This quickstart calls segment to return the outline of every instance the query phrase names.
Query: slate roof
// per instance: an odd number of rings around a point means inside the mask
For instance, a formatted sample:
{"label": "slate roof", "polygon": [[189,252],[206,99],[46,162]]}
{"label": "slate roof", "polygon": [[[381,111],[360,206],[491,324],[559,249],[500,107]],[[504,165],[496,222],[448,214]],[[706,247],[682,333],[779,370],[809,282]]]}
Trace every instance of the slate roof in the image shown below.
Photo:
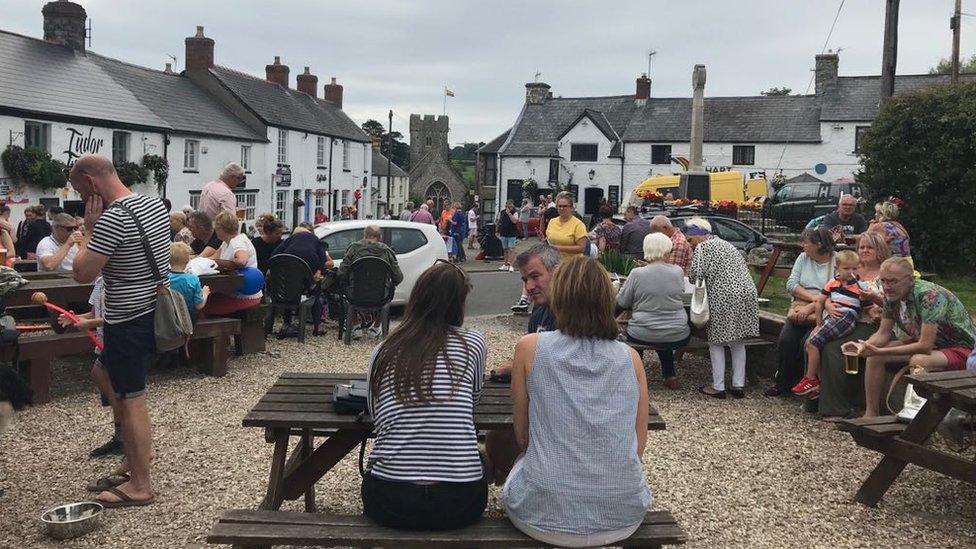
{"label": "slate roof", "polygon": [[189,79],[178,74],[171,74],[126,63],[89,52],[88,57],[114,80],[134,94],[138,100],[161,118],[167,121],[173,129],[186,132],[256,141],[267,141],[266,137],[251,128]]}
{"label": "slate roof", "polygon": [[[837,88],[825,95],[820,120],[831,121],[871,121],[876,116],[880,99],[881,76],[863,76],[845,77],[838,77]],[[911,92],[938,85],[949,84],[949,75],[900,75],[895,77],[895,94]],[[961,74],[959,80],[970,81],[976,80],[976,74]]]}
{"label": "slate roof", "polygon": [[477,150],[483,154],[496,154],[508,138],[512,128],[510,128]]}
{"label": "slate roof", "polygon": [[302,131],[360,142],[370,142],[369,138],[352,119],[330,101],[314,98],[306,94],[239,71],[215,65],[210,71],[225,87],[235,95],[268,125]]}
{"label": "slate roof", "polygon": [[144,128],[171,129],[171,125],[139,100],[133,93],[115,80],[88,57],[67,47],[0,30],[0,110],[52,115],[90,120],[107,121]]}
{"label": "slate roof", "polygon": [[[384,177],[388,175],[387,169],[388,161],[387,157],[374,147],[372,150],[372,167],[371,174],[374,176],[382,176]],[[390,162],[390,164],[393,177],[408,177],[408,174],[395,163]]]}
{"label": "slate roof", "polygon": [[610,97],[575,98],[552,98],[540,105],[526,104],[507,144],[502,147],[501,152],[506,155],[517,156],[536,156],[551,157],[558,156],[558,139],[587,109],[602,114],[611,130],[618,135],[622,135],[632,116],[635,106],[633,96],[612,96]]}

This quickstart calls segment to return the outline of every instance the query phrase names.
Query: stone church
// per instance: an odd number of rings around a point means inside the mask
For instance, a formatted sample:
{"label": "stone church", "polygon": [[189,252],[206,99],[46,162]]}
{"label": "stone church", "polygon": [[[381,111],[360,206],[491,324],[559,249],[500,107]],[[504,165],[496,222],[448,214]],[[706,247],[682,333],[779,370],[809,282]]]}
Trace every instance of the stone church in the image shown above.
{"label": "stone church", "polygon": [[462,177],[453,167],[449,158],[450,149],[448,144],[449,116],[441,116],[412,114],[410,118],[410,197],[432,198],[435,203],[435,210],[439,211],[447,204],[456,201],[466,207],[468,200],[468,188]]}

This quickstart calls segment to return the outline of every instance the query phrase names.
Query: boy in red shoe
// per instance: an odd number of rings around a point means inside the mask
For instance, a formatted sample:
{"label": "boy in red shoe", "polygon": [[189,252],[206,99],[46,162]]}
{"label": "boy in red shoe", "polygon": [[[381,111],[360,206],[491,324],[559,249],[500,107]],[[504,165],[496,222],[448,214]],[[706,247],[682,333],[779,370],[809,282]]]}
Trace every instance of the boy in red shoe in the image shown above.
{"label": "boy in red shoe", "polygon": [[870,291],[866,283],[859,280],[857,271],[859,264],[858,254],[850,250],[836,252],[836,275],[825,286],[820,297],[816,303],[816,312],[817,324],[805,344],[807,359],[806,375],[791,389],[795,395],[807,395],[811,400],[819,397],[819,376],[821,349],[827,342],[841,338],[851,333],[855,327],[862,305],[869,303],[866,293]]}

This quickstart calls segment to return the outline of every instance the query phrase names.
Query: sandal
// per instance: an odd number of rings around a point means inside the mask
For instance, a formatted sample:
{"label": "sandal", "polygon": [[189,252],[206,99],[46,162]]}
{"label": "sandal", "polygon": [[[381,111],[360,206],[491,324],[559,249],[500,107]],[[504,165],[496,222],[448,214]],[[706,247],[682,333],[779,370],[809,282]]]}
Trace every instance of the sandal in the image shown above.
{"label": "sandal", "polygon": [[706,388],[710,388],[710,386],[702,386],[697,390],[701,393],[707,396],[719,399],[726,399],[726,391],[707,392]]}
{"label": "sandal", "polygon": [[124,473],[122,474],[111,474],[91,482],[86,487],[87,491],[92,492],[98,492],[107,491],[130,481],[130,474]]}
{"label": "sandal", "polygon": [[136,500],[116,487],[105,490],[119,498],[119,501],[107,501],[96,498],[96,501],[106,508],[117,508],[126,507],[145,506],[154,503],[154,495],[144,500]]}

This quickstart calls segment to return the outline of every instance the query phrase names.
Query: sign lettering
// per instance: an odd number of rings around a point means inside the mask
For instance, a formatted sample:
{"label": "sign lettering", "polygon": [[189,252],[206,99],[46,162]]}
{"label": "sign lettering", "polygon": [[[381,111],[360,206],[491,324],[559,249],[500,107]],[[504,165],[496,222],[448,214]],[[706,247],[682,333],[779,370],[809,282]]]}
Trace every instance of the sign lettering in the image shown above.
{"label": "sign lettering", "polygon": [[67,165],[71,167],[76,159],[86,154],[98,154],[104,144],[104,139],[93,137],[94,128],[90,128],[86,137],[83,132],[68,126],[69,137],[68,150],[64,151],[68,158]]}

